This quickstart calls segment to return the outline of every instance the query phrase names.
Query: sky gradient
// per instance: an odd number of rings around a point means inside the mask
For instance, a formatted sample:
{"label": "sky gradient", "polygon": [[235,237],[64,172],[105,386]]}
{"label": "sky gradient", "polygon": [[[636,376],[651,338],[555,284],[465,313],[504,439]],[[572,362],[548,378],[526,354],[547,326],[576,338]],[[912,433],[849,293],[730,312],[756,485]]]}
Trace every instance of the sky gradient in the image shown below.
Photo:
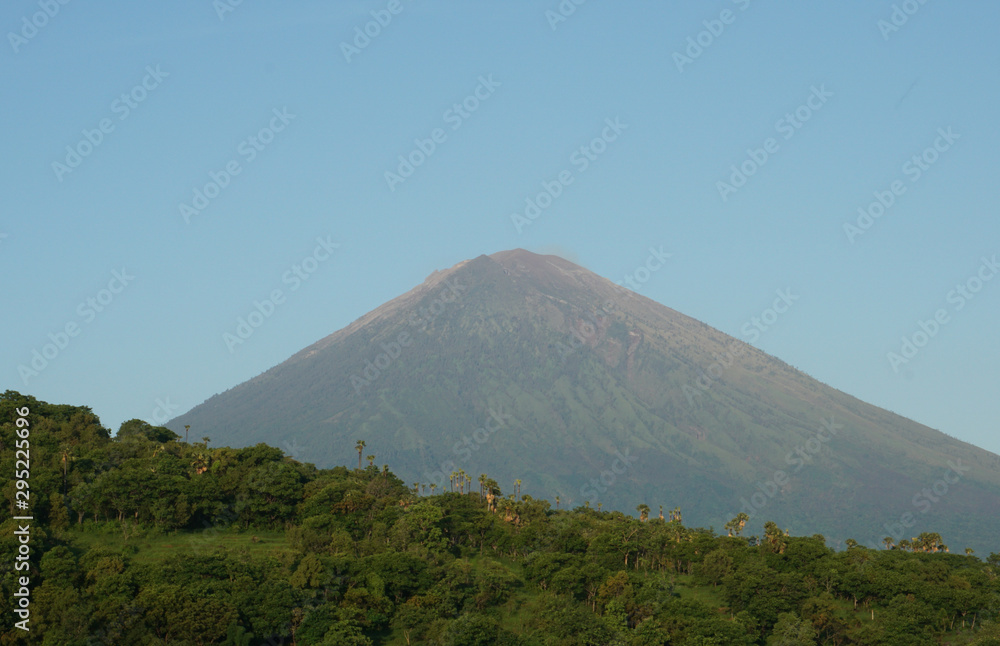
{"label": "sky gradient", "polygon": [[[49,401],[90,406],[113,431],[130,417],[162,422],[262,372],[458,261],[515,247],[558,254],[616,282],[630,278],[637,292],[757,346],[833,387],[1000,454],[997,322],[1000,318],[1000,227],[995,206],[1000,5],[982,2],[904,2],[772,3],[744,0],[703,3],[431,1],[240,3],[185,0],[163,5],[16,0],[0,8],[6,43],[2,56],[4,213],[0,220],[0,263],[4,278],[0,385]],[[238,343],[226,340],[256,310],[262,323]],[[671,255],[658,270],[643,271],[651,247]],[[795,297],[777,317],[767,313],[782,291]]]}

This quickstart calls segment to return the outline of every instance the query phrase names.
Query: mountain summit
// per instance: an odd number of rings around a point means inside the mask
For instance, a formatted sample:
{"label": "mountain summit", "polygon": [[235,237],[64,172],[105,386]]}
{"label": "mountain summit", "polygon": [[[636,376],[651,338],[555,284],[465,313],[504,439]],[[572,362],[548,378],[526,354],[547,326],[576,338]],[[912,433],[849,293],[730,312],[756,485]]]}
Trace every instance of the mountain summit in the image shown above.
{"label": "mountain summit", "polygon": [[953,549],[993,550],[1000,525],[1000,457],[833,389],[747,344],[614,283],[560,257],[516,249],[478,257],[431,274],[421,285],[381,306],[255,378],[215,396],[167,425],[179,433],[186,423],[216,443],[243,446],[263,442],[281,447],[299,460],[325,466],[358,462],[357,439],[366,442],[361,457],[373,454],[375,467],[385,464],[407,481],[447,489],[452,472],[461,470],[475,481],[485,472],[508,493],[528,494],[567,507],[586,504],[630,512],[640,504],[682,508],[686,524],[721,527],[741,511],[750,516],[749,532],[771,519],[794,534],[822,533],[835,545],[850,537],[873,548],[887,535],[896,540],[938,531]]}

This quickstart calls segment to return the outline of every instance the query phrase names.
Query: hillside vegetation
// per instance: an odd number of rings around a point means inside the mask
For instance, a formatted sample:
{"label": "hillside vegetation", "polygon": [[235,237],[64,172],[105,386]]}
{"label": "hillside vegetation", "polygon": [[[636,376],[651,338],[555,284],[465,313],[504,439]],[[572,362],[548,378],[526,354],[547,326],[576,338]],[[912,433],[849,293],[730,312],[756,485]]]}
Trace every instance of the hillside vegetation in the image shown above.
{"label": "hillside vegetation", "polygon": [[[339,646],[417,644],[539,646],[543,645],[774,644],[1000,644],[1000,558],[944,553],[941,536],[928,532],[884,551],[855,545],[838,553],[826,547],[822,536],[791,537],[769,522],[764,536],[740,536],[745,518],[733,518],[726,535],[684,525],[679,507],[664,511],[637,504],[635,517],[582,505],[568,511],[518,493],[519,481],[504,490],[486,475],[455,474],[446,490],[402,482],[358,441],[358,465],[321,470],[263,444],[241,449],[209,448],[209,438],[189,444],[167,429],[132,419],[112,438],[89,408],[52,405],[9,391],[0,397],[0,442],[4,472],[13,470],[14,409],[30,407],[32,471],[32,619],[30,636],[13,629],[15,521],[4,522],[0,542],[4,567],[0,604],[4,642],[79,646],[99,644],[236,645],[291,644]],[[8,482],[3,491],[14,516],[13,486]]]}

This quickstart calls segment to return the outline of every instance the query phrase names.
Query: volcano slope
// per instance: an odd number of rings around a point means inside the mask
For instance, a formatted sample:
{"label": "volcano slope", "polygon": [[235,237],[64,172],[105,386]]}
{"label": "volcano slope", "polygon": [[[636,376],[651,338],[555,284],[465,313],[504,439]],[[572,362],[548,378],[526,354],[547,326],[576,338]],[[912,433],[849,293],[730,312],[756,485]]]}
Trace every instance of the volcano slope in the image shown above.
{"label": "volcano slope", "polygon": [[506,493],[527,494],[569,507],[586,504],[633,513],[638,504],[682,508],[685,524],[721,528],[741,510],[751,517],[747,531],[757,533],[767,519],[797,535],[821,533],[836,547],[849,537],[874,548],[885,536],[908,539],[924,531],[939,532],[953,550],[1000,551],[1000,460],[998,456],[833,389],[749,345],[556,256],[540,255],[517,249],[471,259],[432,274],[421,285],[383,305],[262,374],[212,398],[167,425],[178,433],[187,424],[222,445],[245,446],[263,442],[281,447],[297,459],[323,466],[358,463],[357,439],[366,442],[360,456],[374,455],[375,467],[385,464],[407,481],[447,489],[452,472],[463,470],[477,489],[480,473],[496,480]]}

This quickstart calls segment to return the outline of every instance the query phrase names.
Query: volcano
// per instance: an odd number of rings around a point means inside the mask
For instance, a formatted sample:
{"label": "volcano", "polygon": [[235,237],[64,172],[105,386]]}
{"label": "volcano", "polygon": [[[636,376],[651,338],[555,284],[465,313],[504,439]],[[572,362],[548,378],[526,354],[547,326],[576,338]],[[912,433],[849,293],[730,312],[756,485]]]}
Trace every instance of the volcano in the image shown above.
{"label": "volcano", "polygon": [[478,257],[435,272],[414,289],[386,303],[260,375],[211,398],[166,425],[181,434],[187,424],[219,445],[246,446],[262,442],[280,447],[296,459],[321,466],[354,465],[371,455],[376,469],[386,465],[406,482],[424,485],[428,494],[450,488],[459,469],[476,481],[482,473],[496,480],[505,492],[548,499],[563,508],[585,505],[631,512],[640,504],[682,509],[685,525],[720,528],[741,511],[749,515],[751,533],[771,519],[795,535],[823,534],[834,547],[849,537],[874,548],[888,535],[897,540],[933,530],[954,550],[996,551],[1000,519],[1000,457],[827,386],[754,347],[561,258],[517,249]]}

